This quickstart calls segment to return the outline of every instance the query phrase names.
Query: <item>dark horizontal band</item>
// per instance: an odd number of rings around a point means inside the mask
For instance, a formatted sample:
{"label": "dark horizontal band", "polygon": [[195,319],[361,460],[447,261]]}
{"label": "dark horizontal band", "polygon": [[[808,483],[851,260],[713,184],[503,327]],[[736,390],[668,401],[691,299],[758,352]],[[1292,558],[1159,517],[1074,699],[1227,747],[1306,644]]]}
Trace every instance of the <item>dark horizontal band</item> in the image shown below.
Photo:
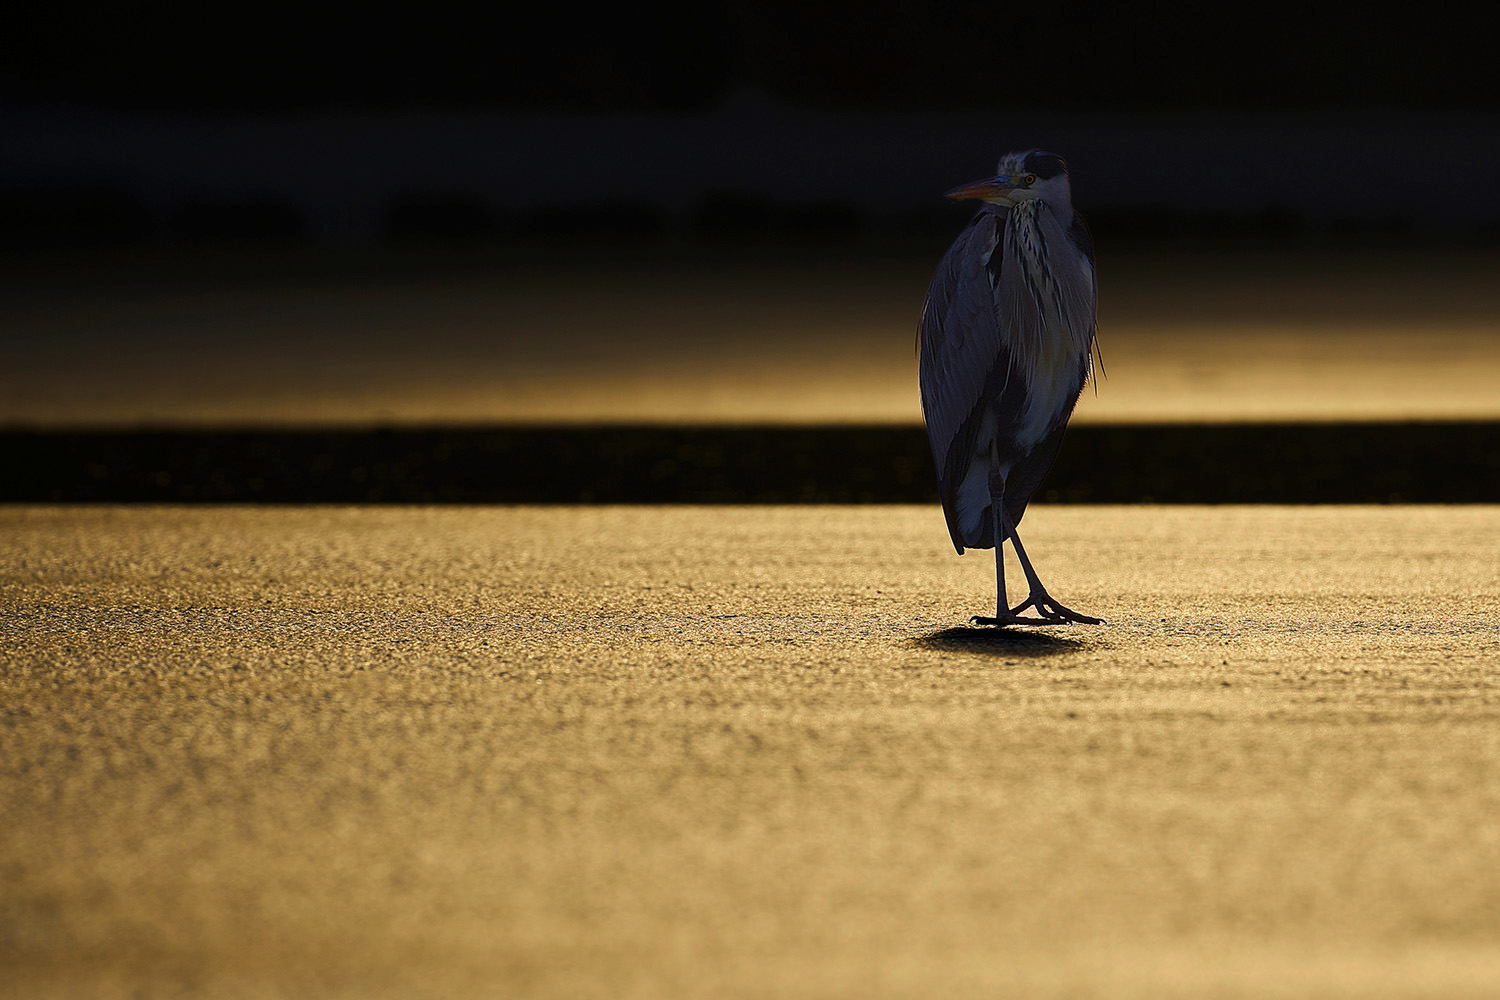
{"label": "dark horizontal band", "polygon": [[[260,502],[371,503],[527,502],[554,503],[889,503],[935,501],[935,482],[924,431],[913,426],[685,427],[640,426],[528,427],[505,426],[382,429],[0,430],[0,502]],[[1054,469],[1036,500],[1081,503],[1237,503],[1500,502],[1500,422],[1415,422],[1306,424],[1078,425],[1070,429]]]}

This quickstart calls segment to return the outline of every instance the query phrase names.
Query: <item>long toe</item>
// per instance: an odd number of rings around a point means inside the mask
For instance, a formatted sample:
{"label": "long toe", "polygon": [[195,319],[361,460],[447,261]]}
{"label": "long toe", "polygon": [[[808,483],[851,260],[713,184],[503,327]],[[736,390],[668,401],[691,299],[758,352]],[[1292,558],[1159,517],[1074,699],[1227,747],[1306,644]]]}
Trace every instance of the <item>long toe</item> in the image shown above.
{"label": "long toe", "polygon": [[1082,614],[1074,611],[1044,595],[1037,603],[1038,611],[1056,622],[1068,624],[1079,624],[1100,625],[1104,624],[1103,620]]}
{"label": "long toe", "polygon": [[1010,626],[1027,627],[1052,626],[1067,623],[1060,619],[1023,616],[1012,612],[1002,616],[993,617],[983,616],[975,616],[970,619],[971,623],[977,625],[1004,627]]}
{"label": "long toe", "polygon": [[1009,614],[1014,617],[1021,617],[1024,611],[1035,608],[1036,618],[1023,618],[1024,621],[1034,624],[1040,622],[1050,624],[1066,624],[1067,620],[1063,617],[1058,615],[1051,610],[1052,603],[1045,593],[1030,595],[1027,599],[1013,608],[1009,609]]}
{"label": "long toe", "polygon": [[[1032,594],[1026,600],[1009,610],[1009,616],[1033,625],[1044,624],[1052,625],[1061,624],[1067,624],[1067,620],[1054,614],[1047,607],[1048,602],[1045,594],[1040,595]],[[1022,617],[1024,611],[1034,608],[1036,613],[1035,617]]]}

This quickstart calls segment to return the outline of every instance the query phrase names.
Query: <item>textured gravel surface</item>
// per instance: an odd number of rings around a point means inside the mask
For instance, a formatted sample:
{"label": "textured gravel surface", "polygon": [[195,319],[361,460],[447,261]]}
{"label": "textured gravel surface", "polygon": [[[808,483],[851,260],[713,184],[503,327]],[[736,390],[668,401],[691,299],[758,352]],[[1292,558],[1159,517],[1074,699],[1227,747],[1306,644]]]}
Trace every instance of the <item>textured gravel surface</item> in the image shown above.
{"label": "textured gravel surface", "polygon": [[988,604],[988,553],[954,556],[936,508],[4,508],[0,518],[0,996],[871,997],[1495,997],[1500,988],[1500,508],[1035,508],[1026,521],[1028,546],[1058,598],[1111,620],[1107,627],[1014,634],[961,627]]}

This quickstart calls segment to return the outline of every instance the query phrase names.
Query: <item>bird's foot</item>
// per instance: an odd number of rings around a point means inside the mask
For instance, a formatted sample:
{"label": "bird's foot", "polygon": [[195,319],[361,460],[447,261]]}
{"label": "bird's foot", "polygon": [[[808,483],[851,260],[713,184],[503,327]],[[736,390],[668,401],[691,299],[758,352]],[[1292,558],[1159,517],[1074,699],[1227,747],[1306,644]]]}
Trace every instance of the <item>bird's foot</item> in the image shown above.
{"label": "bird's foot", "polygon": [[1063,622],[1037,617],[1030,617],[1008,612],[1002,616],[991,617],[987,616],[971,616],[970,623],[974,625],[1003,627],[1010,626],[1032,627],[1056,625]]}
{"label": "bird's foot", "polygon": [[[1017,617],[1028,608],[1035,608],[1040,618],[1033,623],[1039,624],[1079,624],[1100,625],[1105,624],[1103,620],[1075,612],[1053,599],[1044,591],[1034,591],[1021,604],[1010,610],[1010,615]],[[1022,621],[1033,622],[1031,618]]]}

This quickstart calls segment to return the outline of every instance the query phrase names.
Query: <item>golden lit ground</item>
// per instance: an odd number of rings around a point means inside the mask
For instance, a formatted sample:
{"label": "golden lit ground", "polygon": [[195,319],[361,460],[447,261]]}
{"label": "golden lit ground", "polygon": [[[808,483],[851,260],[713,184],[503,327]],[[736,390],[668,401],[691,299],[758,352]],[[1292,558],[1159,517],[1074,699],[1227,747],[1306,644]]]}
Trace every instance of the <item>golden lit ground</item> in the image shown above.
{"label": "golden lit ground", "polygon": [[[84,267],[0,276],[0,424],[489,422],[493,421],[918,422],[914,345],[916,319],[938,254],[892,258],[803,249],[774,262],[642,257],[605,248],[594,254],[575,253],[374,277],[256,278],[250,261],[230,261],[214,279],[173,277],[180,264],[123,275]],[[1141,255],[1101,248],[1101,344],[1109,377],[1078,409],[1086,421],[1500,418],[1500,286],[1495,253]]]}
{"label": "golden lit ground", "polygon": [[986,638],[948,630],[987,605],[988,554],[953,555],[936,508],[301,508],[3,507],[0,521],[0,994],[21,996],[864,997],[1497,997],[1500,987],[1500,507],[1172,508],[1037,507],[1026,520],[1028,545],[1060,598],[1111,619],[1108,628]]}

